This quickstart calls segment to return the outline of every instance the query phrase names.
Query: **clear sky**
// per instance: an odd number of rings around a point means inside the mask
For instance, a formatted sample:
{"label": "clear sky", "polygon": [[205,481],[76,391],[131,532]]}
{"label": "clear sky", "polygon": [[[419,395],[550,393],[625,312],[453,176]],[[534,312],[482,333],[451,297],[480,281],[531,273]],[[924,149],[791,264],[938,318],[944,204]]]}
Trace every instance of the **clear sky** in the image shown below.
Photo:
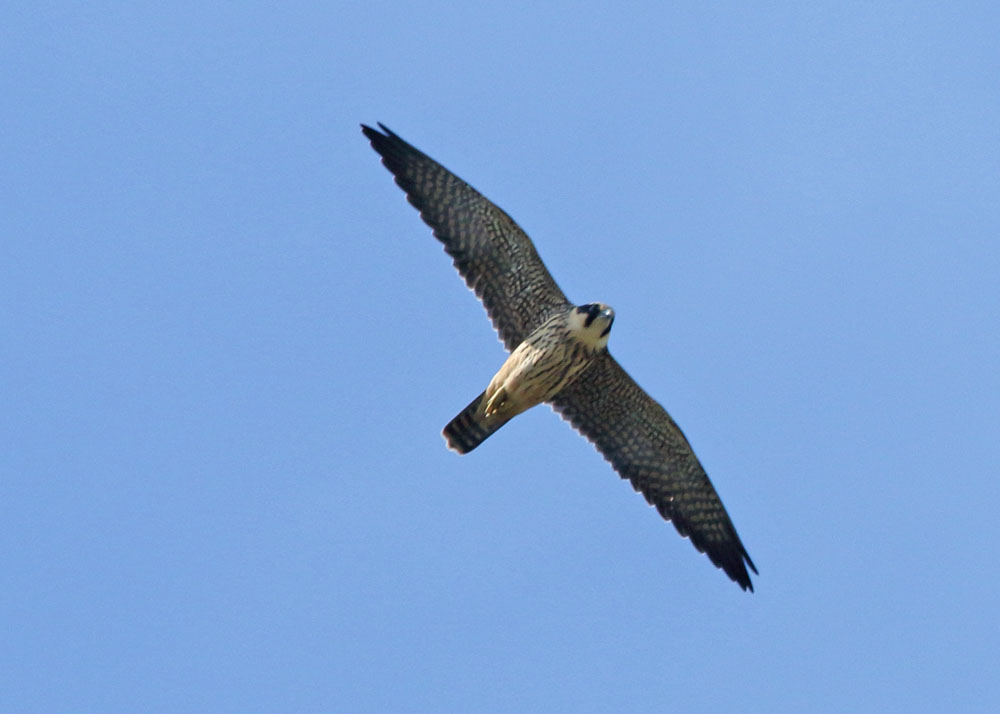
{"label": "clear sky", "polygon": [[[32,3],[4,10],[0,31],[0,573],[0,710],[7,712],[994,712],[1000,709],[1000,485],[1000,12],[995,3],[456,3],[352,2],[348,3]],[[745,594],[666,523],[546,406],[519,417],[468,457],[446,450],[439,429],[484,387],[505,356],[479,305],[362,137],[358,123],[381,121],[487,194],[523,226],[571,300],[608,302],[617,312],[610,348],[636,379],[671,411],[703,460],[761,574]]]}

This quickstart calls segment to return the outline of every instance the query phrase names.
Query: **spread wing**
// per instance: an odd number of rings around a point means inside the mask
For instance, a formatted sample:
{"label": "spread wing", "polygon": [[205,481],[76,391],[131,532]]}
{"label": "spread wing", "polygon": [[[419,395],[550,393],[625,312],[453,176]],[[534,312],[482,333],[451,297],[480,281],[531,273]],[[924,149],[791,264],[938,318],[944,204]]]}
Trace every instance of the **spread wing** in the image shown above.
{"label": "spread wing", "polygon": [[453,259],[456,267],[468,285],[482,301],[493,324],[507,348],[511,350],[555,312],[567,309],[569,302],[544,265],[530,239],[507,214],[458,177],[380,124],[383,133],[362,124],[362,131],[414,206]]}
{"label": "spread wing", "polygon": [[629,481],[665,519],[672,521],[682,536],[689,536],[693,544],[745,590],[753,588],[746,566],[757,572],[720,499],[682,432],[662,406],[646,394],[608,352],[604,352],[576,379],[551,400],[555,410],[593,443],[621,476]]}

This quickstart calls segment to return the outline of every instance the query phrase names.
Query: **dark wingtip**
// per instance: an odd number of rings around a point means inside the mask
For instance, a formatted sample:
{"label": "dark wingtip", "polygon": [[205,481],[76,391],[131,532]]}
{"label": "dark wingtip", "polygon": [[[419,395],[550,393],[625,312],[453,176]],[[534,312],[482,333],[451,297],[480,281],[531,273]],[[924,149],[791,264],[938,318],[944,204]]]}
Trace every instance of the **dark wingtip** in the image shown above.
{"label": "dark wingtip", "polygon": [[360,124],[363,134],[371,140],[378,138],[382,139],[389,138],[398,139],[399,137],[385,125],[380,122],[376,122],[377,127],[382,130],[380,131],[364,123]]}
{"label": "dark wingtip", "polygon": [[[373,149],[382,156],[384,165],[397,177],[398,184],[400,172],[410,163],[415,160],[428,158],[389,129],[379,121],[377,125],[382,131],[361,123],[362,132],[369,141]],[[408,194],[408,187],[400,184]]]}
{"label": "dark wingtip", "polygon": [[746,568],[744,564],[748,565],[754,574],[759,575],[756,567],[750,558],[748,554],[744,551],[738,567],[734,573],[730,573],[730,577],[739,584],[744,591],[754,592],[754,587]]}
{"label": "dark wingtip", "polygon": [[363,134],[371,141],[375,141],[379,138],[384,138],[384,135],[379,132],[375,129],[368,125],[363,123],[360,125]]}

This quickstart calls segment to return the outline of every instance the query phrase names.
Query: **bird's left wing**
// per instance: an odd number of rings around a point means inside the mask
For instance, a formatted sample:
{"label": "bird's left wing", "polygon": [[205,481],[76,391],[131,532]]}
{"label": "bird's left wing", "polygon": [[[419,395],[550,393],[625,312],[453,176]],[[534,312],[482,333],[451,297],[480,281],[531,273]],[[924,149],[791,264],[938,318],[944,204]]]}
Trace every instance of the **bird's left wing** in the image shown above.
{"label": "bird's left wing", "polygon": [[693,544],[745,590],[753,588],[746,566],[757,572],[720,499],[684,435],[663,407],[650,397],[625,371],[606,350],[572,382],[551,400],[553,408],[594,444],[622,477],[627,479],[665,519],[672,521],[682,536],[689,536]]}
{"label": "bird's left wing", "polygon": [[558,310],[565,310],[570,304],[544,265],[530,239],[506,213],[457,176],[406,142],[380,123],[382,132],[362,124],[362,131],[414,206],[453,259],[455,265],[467,284],[481,299],[497,331],[508,350],[512,350],[537,327]]}

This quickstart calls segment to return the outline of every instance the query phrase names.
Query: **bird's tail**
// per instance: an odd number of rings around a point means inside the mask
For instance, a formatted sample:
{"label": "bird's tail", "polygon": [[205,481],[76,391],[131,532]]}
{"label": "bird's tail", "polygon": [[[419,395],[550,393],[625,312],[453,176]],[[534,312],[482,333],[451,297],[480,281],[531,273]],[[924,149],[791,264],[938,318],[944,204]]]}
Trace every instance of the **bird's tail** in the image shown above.
{"label": "bird's tail", "polygon": [[480,409],[480,404],[485,395],[485,391],[477,397],[461,412],[445,426],[442,432],[449,448],[463,454],[470,452],[509,420],[495,416],[488,419]]}

